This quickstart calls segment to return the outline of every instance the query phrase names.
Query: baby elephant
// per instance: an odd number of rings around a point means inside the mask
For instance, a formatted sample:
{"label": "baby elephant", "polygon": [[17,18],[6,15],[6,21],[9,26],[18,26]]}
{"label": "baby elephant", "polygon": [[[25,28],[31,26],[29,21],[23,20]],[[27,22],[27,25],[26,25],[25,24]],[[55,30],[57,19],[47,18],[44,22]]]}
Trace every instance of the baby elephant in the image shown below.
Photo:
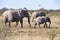
{"label": "baby elephant", "polygon": [[[45,27],[47,28],[47,26],[49,26],[50,29],[50,24],[51,24],[51,21],[49,17],[38,17],[36,18],[33,21],[34,22],[34,28],[36,28],[36,25],[39,25],[40,28],[40,24],[44,24],[44,29]],[[49,25],[48,25],[49,24]]]}

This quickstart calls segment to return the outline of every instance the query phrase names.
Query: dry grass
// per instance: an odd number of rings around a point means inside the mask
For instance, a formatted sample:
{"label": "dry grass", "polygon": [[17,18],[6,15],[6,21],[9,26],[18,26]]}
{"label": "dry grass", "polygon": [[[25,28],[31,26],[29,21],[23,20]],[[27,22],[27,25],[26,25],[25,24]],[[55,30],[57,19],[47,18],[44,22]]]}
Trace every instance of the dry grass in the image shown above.
{"label": "dry grass", "polygon": [[52,39],[56,40],[60,40],[60,19],[59,21],[60,17],[56,16],[52,16],[50,17],[52,22],[51,27],[51,29],[47,28],[44,28],[41,24],[41,28],[37,27],[38,28],[33,28],[33,23],[31,21],[32,28],[29,28],[28,21],[27,23],[27,18],[24,18],[24,28],[21,28],[20,26],[20,22],[19,25],[16,27],[14,27],[15,23],[12,23],[12,27],[10,28],[9,28],[7,23],[7,27],[6,25],[5,27],[3,23],[1,23],[2,19],[1,21],[2,17],[0,17],[0,40],[52,40]]}

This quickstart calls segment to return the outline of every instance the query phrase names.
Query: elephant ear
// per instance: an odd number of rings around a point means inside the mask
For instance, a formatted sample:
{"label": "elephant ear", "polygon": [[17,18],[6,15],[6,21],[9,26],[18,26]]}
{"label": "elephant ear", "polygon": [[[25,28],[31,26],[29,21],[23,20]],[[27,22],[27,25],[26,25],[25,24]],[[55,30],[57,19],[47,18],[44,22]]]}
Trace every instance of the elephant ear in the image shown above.
{"label": "elephant ear", "polygon": [[19,15],[20,14],[22,10],[20,10],[22,9],[18,10]]}

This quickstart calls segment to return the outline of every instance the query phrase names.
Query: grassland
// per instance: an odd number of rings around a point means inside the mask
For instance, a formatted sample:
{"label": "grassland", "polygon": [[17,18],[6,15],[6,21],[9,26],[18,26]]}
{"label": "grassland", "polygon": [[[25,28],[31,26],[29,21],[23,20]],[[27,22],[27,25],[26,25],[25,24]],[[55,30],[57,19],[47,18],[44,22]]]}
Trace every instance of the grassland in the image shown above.
{"label": "grassland", "polygon": [[10,29],[8,26],[8,22],[6,26],[4,26],[4,24],[2,22],[2,16],[0,16],[0,40],[60,40],[60,12],[51,12],[47,14],[46,15],[50,17],[52,23],[51,24],[51,28],[50,29],[48,28],[44,28],[42,24],[40,29],[38,26],[37,28],[33,28],[33,23],[31,22],[32,27],[30,29],[27,21],[27,18],[24,18],[24,28],[21,28],[20,23],[19,24],[16,28],[15,26],[15,22],[11,24],[12,26]]}

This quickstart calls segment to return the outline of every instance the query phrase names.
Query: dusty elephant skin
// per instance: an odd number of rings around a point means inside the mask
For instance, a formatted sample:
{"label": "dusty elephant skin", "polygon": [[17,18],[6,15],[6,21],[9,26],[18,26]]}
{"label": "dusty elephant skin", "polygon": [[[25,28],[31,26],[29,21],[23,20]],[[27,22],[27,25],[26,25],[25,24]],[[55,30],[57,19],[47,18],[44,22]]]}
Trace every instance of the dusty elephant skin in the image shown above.
{"label": "dusty elephant skin", "polygon": [[9,10],[5,11],[2,15],[3,15],[3,21],[5,24],[6,26],[7,21],[9,23],[9,27],[11,27],[11,22],[16,22],[16,25],[17,27],[19,20],[21,24],[21,27],[23,27],[23,18],[26,17],[28,18],[29,27],[30,25],[31,27],[30,22],[30,17],[28,13],[28,11],[22,10]]}
{"label": "dusty elephant skin", "polygon": [[[44,27],[46,27],[47,28],[47,25],[48,25],[48,27],[50,28],[51,21],[49,17],[37,17],[37,18],[33,19],[35,26],[34,27],[36,27],[36,25],[39,25],[40,28],[40,24],[44,24]],[[47,22],[49,23],[47,24]],[[49,25],[48,24],[49,24]]]}
{"label": "dusty elephant skin", "polygon": [[46,14],[45,13],[41,11],[42,12],[33,12],[32,15],[32,22],[33,20],[33,19],[39,17],[39,16],[42,17],[44,16],[45,18]]}

